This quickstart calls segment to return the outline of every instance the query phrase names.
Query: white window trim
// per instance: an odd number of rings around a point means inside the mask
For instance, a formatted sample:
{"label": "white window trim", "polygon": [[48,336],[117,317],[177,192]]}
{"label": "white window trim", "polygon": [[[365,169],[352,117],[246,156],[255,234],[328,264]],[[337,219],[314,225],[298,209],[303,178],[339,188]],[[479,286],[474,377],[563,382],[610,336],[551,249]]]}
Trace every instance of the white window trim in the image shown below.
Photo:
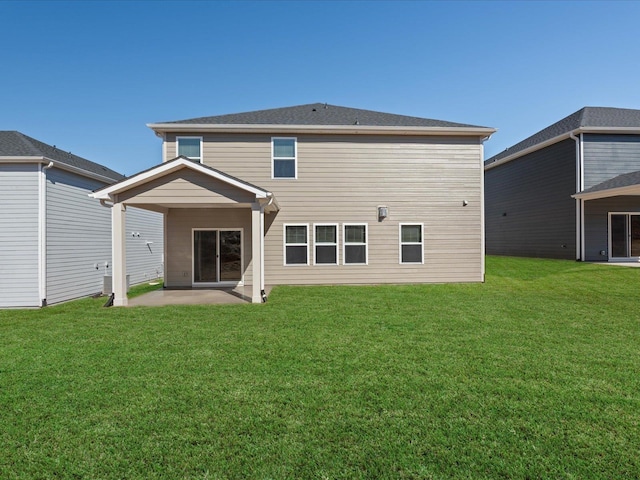
{"label": "white window trim", "polygon": [[[399,223],[399,263],[402,264],[415,265],[424,264],[424,227],[423,223]],[[421,262],[402,262],[402,247],[405,245],[421,245]],[[420,226],[421,232],[421,242],[402,242],[402,226]]]}
{"label": "white window trim", "polygon": [[[298,170],[297,165],[298,164],[297,157],[297,137],[271,137],[271,178],[277,180],[292,180],[297,179]],[[274,140],[294,140],[294,157],[275,157]],[[275,160],[294,160],[294,177],[275,177]]]}
{"label": "white window trim", "polygon": [[[368,244],[369,232],[368,223],[344,223],[343,226],[343,261],[343,265],[353,266],[356,265],[368,265],[368,260],[369,248]],[[346,263],[346,245],[365,245],[365,263]],[[347,243],[346,238],[346,226],[365,226],[365,243],[357,243],[351,242]]]}
{"label": "white window trim", "polygon": [[[339,223],[313,223],[314,243],[313,247],[314,257],[314,261],[313,265],[324,266],[332,266],[339,265],[339,228]],[[316,245],[325,246],[334,246],[336,251],[336,263],[317,263],[316,252]],[[336,236],[336,243],[330,243],[324,242],[318,243],[316,237],[316,227],[329,226],[335,228]]]}
{"label": "white window trim", "polygon": [[[309,262],[310,256],[310,246],[309,237],[310,233],[309,224],[299,223],[288,223],[283,225],[283,265],[289,267],[294,267],[307,266],[311,263]],[[286,252],[287,246],[307,246],[307,256],[305,264],[288,264]],[[288,244],[286,235],[288,226],[306,226],[306,244],[298,243],[294,243]]]}
{"label": "white window trim", "polygon": [[199,139],[200,143],[200,157],[185,157],[195,162],[197,159],[198,163],[203,164],[203,136],[176,136],[175,142],[176,148],[176,156],[179,156],[179,139]]}

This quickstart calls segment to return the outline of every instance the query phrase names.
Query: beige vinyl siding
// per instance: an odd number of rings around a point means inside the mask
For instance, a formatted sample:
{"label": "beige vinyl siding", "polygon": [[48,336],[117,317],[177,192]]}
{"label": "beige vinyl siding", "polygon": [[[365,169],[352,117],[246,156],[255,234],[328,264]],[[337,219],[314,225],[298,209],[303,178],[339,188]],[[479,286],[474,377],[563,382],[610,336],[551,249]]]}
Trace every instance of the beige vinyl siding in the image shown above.
{"label": "beige vinyl siding", "polygon": [[35,307],[40,306],[38,277],[39,278],[38,254],[39,222],[39,164],[29,165],[0,165],[0,307]]}
{"label": "beige vinyl siding", "polygon": [[176,172],[171,173],[159,179],[153,180],[130,190],[118,196],[118,200],[130,204],[165,204],[170,197],[170,203],[175,205],[186,204],[201,201],[205,204],[216,203],[232,205],[239,203],[251,203],[256,198],[252,194],[221,181],[187,169],[182,169]]}
{"label": "beige vinyl siding", "polygon": [[[276,133],[260,135],[205,134],[203,144],[203,163],[273,192],[280,206],[280,210],[268,230],[265,240],[265,280],[267,284],[380,283],[482,281],[481,180],[482,149],[478,138],[457,137],[346,135],[297,135],[298,179],[271,179],[271,139]],[[284,266],[283,251],[283,224],[338,223],[340,264],[336,266],[313,266],[313,248],[309,266]],[[368,265],[342,265],[343,223],[368,223]],[[424,265],[400,265],[398,255],[399,243],[399,223],[422,223],[424,227]],[[380,223],[377,218],[378,205],[388,206],[389,216]],[[168,137],[167,159],[175,157],[175,144],[172,137]],[[309,244],[313,246],[313,228]]]}
{"label": "beige vinyl siding", "polygon": [[193,242],[192,229],[217,229],[242,230],[243,252],[243,277],[245,285],[251,285],[252,281],[251,256],[252,249],[251,236],[251,210],[247,208],[220,208],[212,209],[196,208],[192,209],[178,208],[172,208],[167,212],[166,223],[167,232],[166,247],[168,252],[166,262],[165,285],[169,287],[191,287],[193,274],[192,246]]}

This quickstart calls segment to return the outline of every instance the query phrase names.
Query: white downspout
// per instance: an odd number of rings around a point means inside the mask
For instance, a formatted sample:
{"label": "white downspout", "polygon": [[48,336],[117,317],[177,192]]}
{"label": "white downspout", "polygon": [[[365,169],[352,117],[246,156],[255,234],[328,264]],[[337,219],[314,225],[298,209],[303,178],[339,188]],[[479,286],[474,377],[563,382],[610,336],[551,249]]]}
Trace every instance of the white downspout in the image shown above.
{"label": "white downspout", "polygon": [[260,232],[261,268],[260,291],[263,292],[265,291],[265,281],[264,264],[265,266],[264,257],[264,206],[261,206],[260,217]]}
{"label": "white downspout", "polygon": [[[265,204],[260,203],[260,239],[261,261],[261,270],[260,289],[261,293],[265,291],[265,281],[264,242],[265,235],[264,228],[264,219],[265,209],[272,204],[275,196],[271,195],[268,197],[269,201]],[[263,296],[263,301],[266,301],[266,293]]]}
{"label": "white downspout", "polygon": [[[580,198],[580,220],[581,252],[581,261],[585,261],[586,257],[585,252],[586,247],[585,228],[585,200]],[[584,176],[584,151],[583,134],[580,132],[579,143],[580,173],[580,191],[583,191],[585,187]]]}
{"label": "white downspout", "polygon": [[[583,200],[576,199],[576,261],[584,261],[584,240],[583,236],[584,230],[583,220],[584,216],[583,211]],[[575,188],[577,193],[582,192],[584,183],[582,159],[582,136],[580,133],[580,138],[575,135],[574,132],[570,132],[569,137],[575,141],[576,151],[576,184]]]}
{"label": "white downspout", "polygon": [[485,197],[484,152],[484,142],[491,138],[492,135],[488,135],[480,140],[480,187],[481,185],[480,196],[481,222],[481,280],[484,284],[485,278],[485,272],[486,268],[485,264],[486,248],[485,223]]}
{"label": "white downspout", "polygon": [[39,224],[39,248],[38,252],[39,268],[39,292],[40,306],[43,307],[47,305],[47,248],[46,244],[47,238],[46,209],[47,205],[46,201],[47,197],[46,176],[46,170],[54,167],[54,162],[50,161],[48,165],[40,164],[39,181],[38,179],[39,191],[39,216],[38,220]]}
{"label": "white downspout", "polygon": [[[481,249],[480,253],[481,257],[481,281],[485,282],[485,258],[486,250],[485,227],[485,196],[484,192],[485,188],[484,183],[484,143],[485,139],[483,139],[480,144],[480,193],[481,232]],[[490,137],[486,137],[487,140]]]}

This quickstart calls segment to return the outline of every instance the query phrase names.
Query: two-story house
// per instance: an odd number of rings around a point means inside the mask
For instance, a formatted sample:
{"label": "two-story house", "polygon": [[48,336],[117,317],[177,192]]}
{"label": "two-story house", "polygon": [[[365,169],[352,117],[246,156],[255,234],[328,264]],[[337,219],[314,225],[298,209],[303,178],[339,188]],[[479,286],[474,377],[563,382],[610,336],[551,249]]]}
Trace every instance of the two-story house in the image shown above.
{"label": "two-story house", "polygon": [[487,254],[574,259],[584,261],[640,261],[640,141],[640,110],[596,107],[585,107],[485,161],[486,244]]}
{"label": "two-story house", "polygon": [[122,246],[126,210],[129,205],[163,213],[165,220],[165,288],[182,288],[251,285],[251,301],[262,302],[265,284],[363,284],[445,282],[480,282],[484,279],[483,212],[483,143],[495,130],[490,128],[321,104],[299,106],[152,124],[148,125],[163,141],[163,164],[93,193],[95,197],[113,205],[114,281],[115,305],[127,305],[122,268],[126,260]]}

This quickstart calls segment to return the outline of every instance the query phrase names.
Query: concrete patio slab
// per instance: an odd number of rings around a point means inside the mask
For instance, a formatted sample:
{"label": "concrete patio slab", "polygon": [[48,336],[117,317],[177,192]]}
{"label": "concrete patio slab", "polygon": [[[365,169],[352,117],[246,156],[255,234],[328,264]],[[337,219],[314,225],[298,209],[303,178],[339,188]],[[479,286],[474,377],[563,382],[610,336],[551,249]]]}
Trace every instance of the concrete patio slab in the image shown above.
{"label": "concrete patio slab", "polygon": [[[250,303],[251,299],[251,286],[247,287],[239,287],[232,289],[166,289],[162,288],[133,298],[128,300],[128,307],[141,306],[189,305],[206,304],[229,304]],[[268,296],[271,289],[267,287],[266,291]]]}

